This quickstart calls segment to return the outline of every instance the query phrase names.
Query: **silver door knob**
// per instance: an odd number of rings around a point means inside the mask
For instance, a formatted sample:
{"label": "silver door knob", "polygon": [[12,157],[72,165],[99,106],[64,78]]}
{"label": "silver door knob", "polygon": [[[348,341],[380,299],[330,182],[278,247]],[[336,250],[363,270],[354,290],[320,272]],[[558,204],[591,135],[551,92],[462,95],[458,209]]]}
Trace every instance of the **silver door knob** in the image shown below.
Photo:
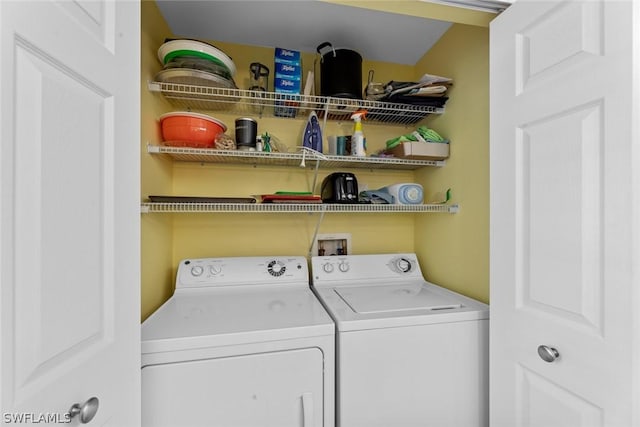
{"label": "silver door knob", "polygon": [[545,345],[540,345],[537,349],[538,354],[545,362],[549,362],[550,363],[555,361],[560,355],[558,351],[555,348],[549,347]]}
{"label": "silver door knob", "polygon": [[85,402],[81,405],[78,403],[73,404],[69,411],[69,415],[71,419],[79,415],[79,419],[80,423],[84,424],[89,422],[93,419],[96,414],[98,410],[99,405],[99,401],[97,397],[92,397]]}

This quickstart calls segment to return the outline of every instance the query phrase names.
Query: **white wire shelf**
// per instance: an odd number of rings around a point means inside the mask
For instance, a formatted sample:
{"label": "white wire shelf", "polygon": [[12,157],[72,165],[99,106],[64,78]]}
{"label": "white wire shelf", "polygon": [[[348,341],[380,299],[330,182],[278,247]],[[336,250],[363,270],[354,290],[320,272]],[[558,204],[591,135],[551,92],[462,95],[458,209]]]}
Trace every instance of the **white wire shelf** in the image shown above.
{"label": "white wire shelf", "polygon": [[298,95],[194,85],[179,83],[172,83],[149,81],[148,85],[149,91],[161,93],[174,105],[184,109],[211,110],[227,110],[244,115],[249,114],[268,115],[293,118],[298,117],[306,117],[310,110],[314,110],[321,117],[325,116],[329,120],[343,121],[349,120],[352,113],[359,109],[367,109],[367,124],[396,124],[409,125],[417,123],[430,114],[443,114],[445,108],[368,100],[360,100],[322,96]]}
{"label": "white wire shelf", "polygon": [[[262,152],[234,150],[200,149],[196,148],[163,146],[147,144],[147,152],[153,154],[166,154],[178,161],[260,165],[283,166],[300,166],[303,156],[302,152],[294,153],[270,152]],[[363,157],[328,155],[317,154],[309,150],[305,153],[305,165],[308,160],[307,167],[314,167],[319,160],[319,167],[328,168],[391,169],[398,170],[413,170],[428,166],[441,167],[445,165],[445,161],[404,159],[389,157]]]}
{"label": "white wire shelf", "polygon": [[298,204],[288,203],[176,203],[146,202],[141,204],[141,213],[313,213],[317,212],[334,213],[338,212],[359,213],[369,213],[373,212],[380,213],[455,213],[459,212],[459,206],[455,204],[448,205],[444,204],[404,205],[374,204],[318,204],[302,203]]}

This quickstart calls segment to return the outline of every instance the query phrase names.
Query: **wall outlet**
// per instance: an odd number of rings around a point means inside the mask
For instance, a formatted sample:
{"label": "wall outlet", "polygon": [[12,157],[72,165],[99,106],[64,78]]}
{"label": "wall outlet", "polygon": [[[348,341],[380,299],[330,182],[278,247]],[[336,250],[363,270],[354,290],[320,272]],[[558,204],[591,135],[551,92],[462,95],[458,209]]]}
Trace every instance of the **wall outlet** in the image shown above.
{"label": "wall outlet", "polygon": [[312,249],[312,256],[324,256],[347,255],[352,254],[351,241],[351,233],[333,233],[331,234],[318,234],[314,242]]}

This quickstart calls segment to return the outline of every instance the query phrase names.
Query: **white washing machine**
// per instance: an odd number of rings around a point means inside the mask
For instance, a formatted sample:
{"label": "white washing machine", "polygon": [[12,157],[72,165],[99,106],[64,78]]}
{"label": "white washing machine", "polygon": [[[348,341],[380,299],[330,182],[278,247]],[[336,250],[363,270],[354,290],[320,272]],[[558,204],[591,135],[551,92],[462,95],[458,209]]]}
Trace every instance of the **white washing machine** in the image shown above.
{"label": "white washing machine", "polygon": [[243,257],[239,258],[213,258],[184,260],[179,264],[174,295],[142,324],[142,420],[144,426],[296,427],[330,427],[335,425],[335,325],[310,289],[307,262],[303,257]]}
{"label": "white washing machine", "polygon": [[312,257],[312,286],[337,325],[336,371],[337,425],[341,427],[488,427],[488,350],[489,307],[484,304],[425,281],[415,254],[378,254],[323,257]]}

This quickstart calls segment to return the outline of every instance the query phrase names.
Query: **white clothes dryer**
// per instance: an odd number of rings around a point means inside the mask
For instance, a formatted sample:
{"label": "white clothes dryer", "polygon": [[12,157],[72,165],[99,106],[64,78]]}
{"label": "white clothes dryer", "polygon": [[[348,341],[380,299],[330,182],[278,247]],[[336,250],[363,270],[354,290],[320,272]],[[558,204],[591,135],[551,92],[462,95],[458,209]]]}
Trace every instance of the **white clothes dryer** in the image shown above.
{"label": "white clothes dryer", "polygon": [[174,295],[142,324],[142,426],[157,427],[167,426],[282,427],[332,427],[335,423],[335,328],[331,319],[310,289],[307,262],[304,257],[244,257],[240,258],[212,258],[184,260],[179,264]]}
{"label": "white clothes dryer", "polygon": [[312,257],[312,287],[336,323],[337,331],[336,365],[337,425],[341,427],[488,427],[488,348],[489,309],[487,305],[425,281],[415,254],[378,254],[323,257]]}

